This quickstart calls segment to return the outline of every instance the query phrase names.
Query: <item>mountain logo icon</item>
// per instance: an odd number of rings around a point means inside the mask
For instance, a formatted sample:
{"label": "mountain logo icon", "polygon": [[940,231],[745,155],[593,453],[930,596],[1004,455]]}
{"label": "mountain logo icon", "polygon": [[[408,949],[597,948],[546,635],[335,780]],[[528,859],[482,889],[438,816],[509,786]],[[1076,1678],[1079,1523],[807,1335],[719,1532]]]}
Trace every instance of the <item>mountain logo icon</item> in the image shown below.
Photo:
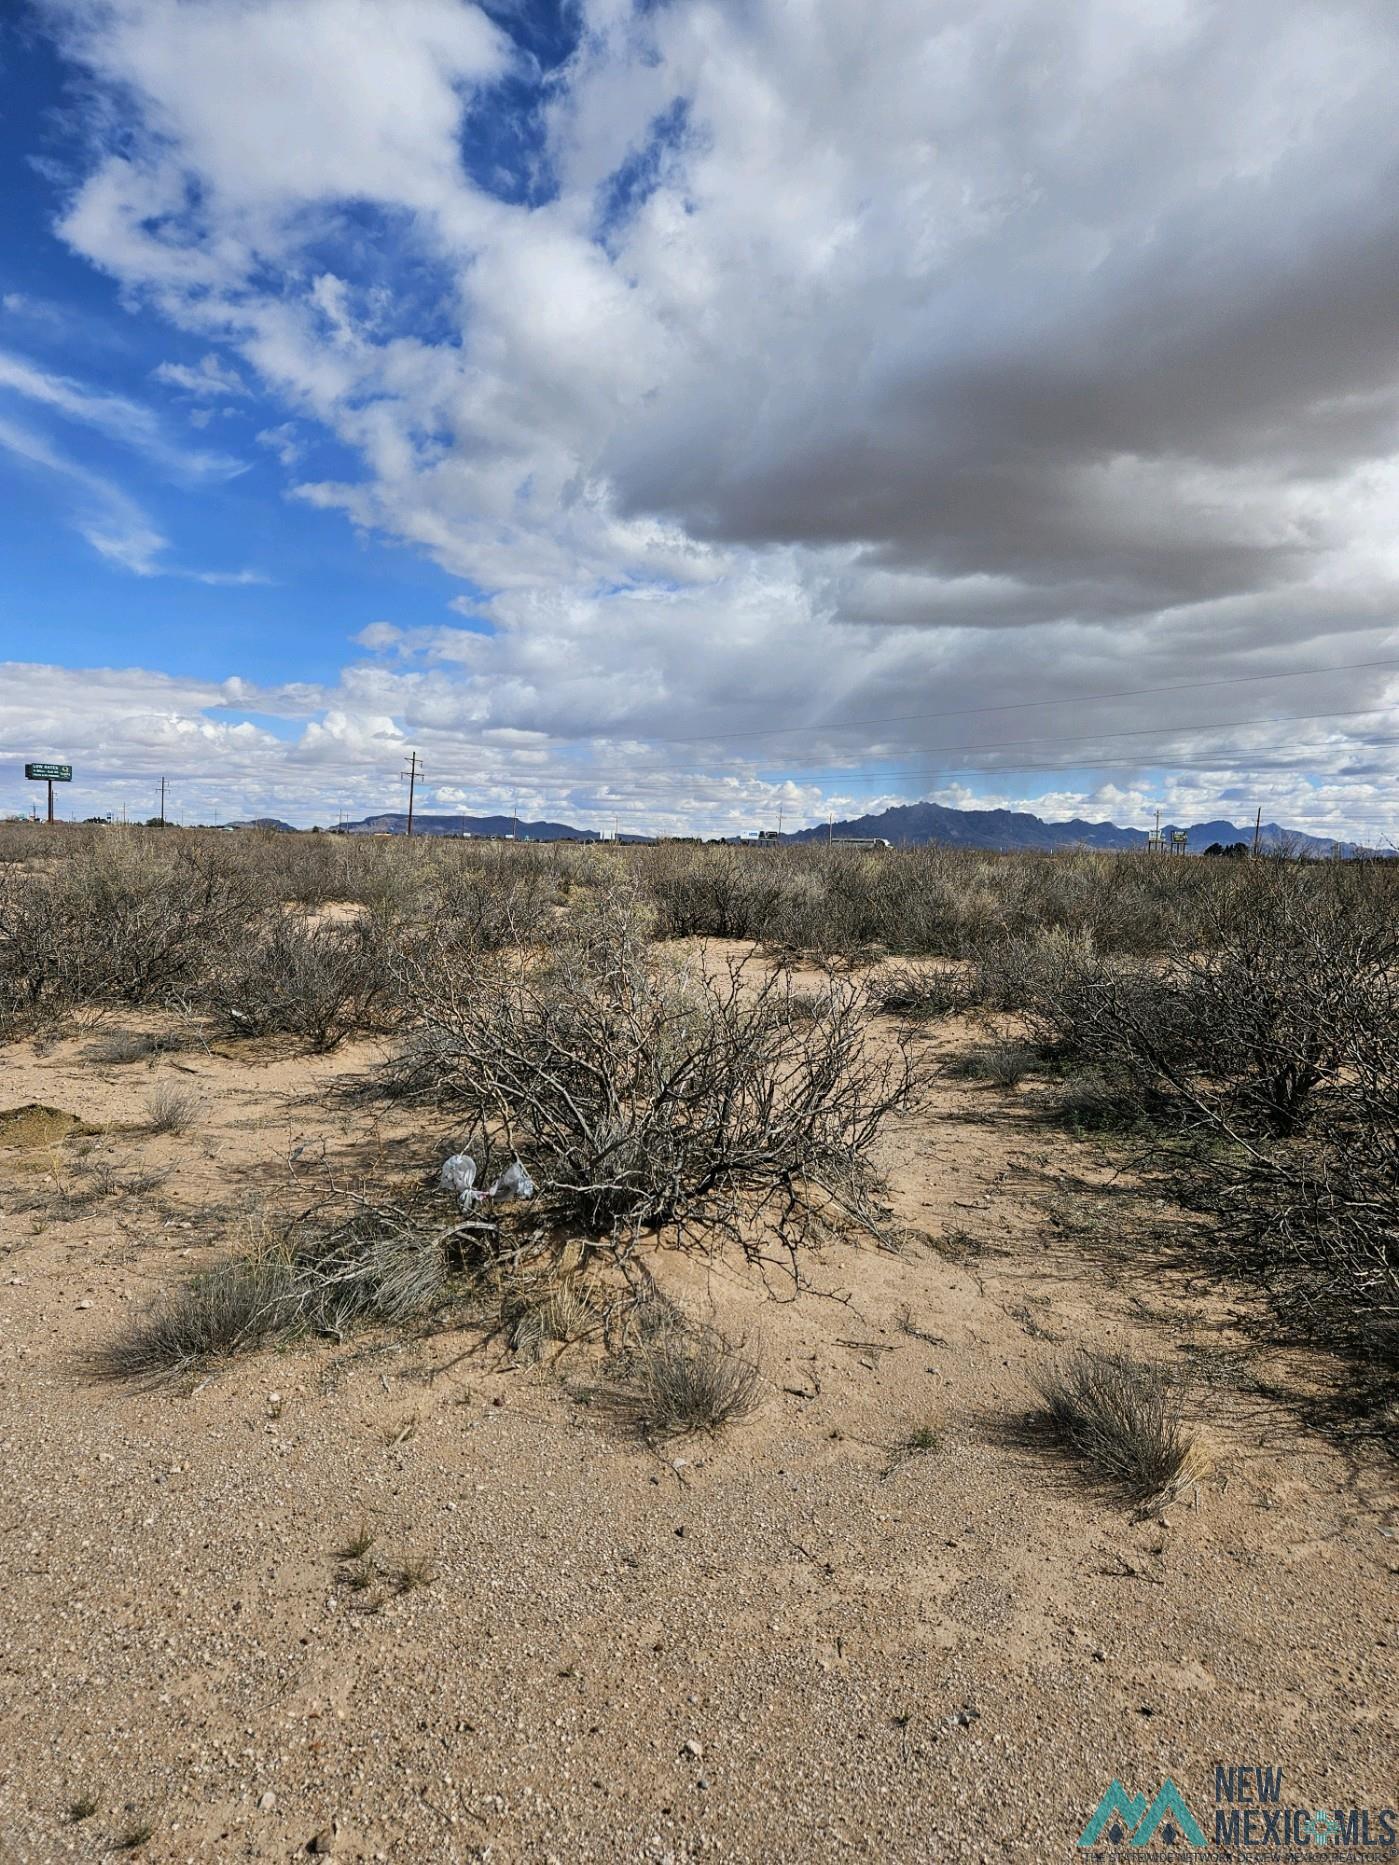
{"label": "mountain logo icon", "polygon": [[1167,1778],[1149,1804],[1143,1794],[1129,1792],[1114,1778],[1078,1838],[1077,1847],[1087,1849],[1104,1843],[1138,1849],[1154,1845],[1200,1847],[1208,1845],[1204,1833],[1174,1781]]}

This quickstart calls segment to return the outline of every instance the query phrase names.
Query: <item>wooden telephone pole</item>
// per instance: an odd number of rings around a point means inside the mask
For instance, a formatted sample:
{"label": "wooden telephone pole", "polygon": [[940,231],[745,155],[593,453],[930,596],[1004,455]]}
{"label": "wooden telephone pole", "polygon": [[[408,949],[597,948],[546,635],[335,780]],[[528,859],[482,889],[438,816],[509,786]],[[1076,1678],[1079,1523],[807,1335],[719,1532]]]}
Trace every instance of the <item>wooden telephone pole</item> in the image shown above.
{"label": "wooden telephone pole", "polygon": [[411,751],[407,771],[400,773],[400,781],[407,780],[409,787],[406,835],[411,838],[414,832],[414,801],[417,778],[423,773],[416,751]]}

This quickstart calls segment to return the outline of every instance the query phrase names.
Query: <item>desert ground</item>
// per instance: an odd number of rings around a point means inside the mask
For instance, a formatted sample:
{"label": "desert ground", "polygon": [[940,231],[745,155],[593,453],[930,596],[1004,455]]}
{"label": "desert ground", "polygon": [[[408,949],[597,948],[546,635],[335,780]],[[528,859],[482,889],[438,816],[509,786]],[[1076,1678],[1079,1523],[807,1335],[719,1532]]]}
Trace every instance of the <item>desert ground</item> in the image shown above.
{"label": "desert ground", "polygon": [[[381,1168],[430,1180],[452,1144],[451,1120],[348,1094],[385,1045],[358,1037],[321,1056],[292,1041],[207,1042],[118,1065],[93,1057],[103,1031],[163,1029],[161,1012],[120,1011],[9,1043],[1,1064],[0,1137],[0,1524],[6,1626],[0,1669],[0,1857],[16,1863],[134,1854],[153,1860],[821,1860],[1066,1859],[1110,1780],[1151,1796],[1168,1775],[1209,1825],[1216,1763],[1279,1766],[1297,1806],[1391,1805],[1395,1791],[1396,1513],[1392,1460],[1367,1439],[1347,1440],[1304,1402],[1318,1374],[1251,1325],[1248,1296],[1135,1239],[1184,1223],[1098,1145],[1039,1118],[1032,1087],[966,1078],[950,1065],[985,1033],[952,1016],[916,1037],[929,1075],[922,1104],[886,1126],[875,1147],[899,1241],[835,1234],[804,1252],[798,1278],[717,1238],[709,1250],[648,1245],[647,1264],[664,1292],[750,1351],[763,1375],[754,1414],[717,1434],[645,1442],[596,1402],[589,1342],[531,1355],[462,1318],[268,1348],[174,1380],[128,1383],[97,1377],[92,1356],[163,1290],[226,1251],[251,1213],[305,1198],[305,1161],[342,1178]],[[1027,1430],[1037,1370],[1072,1347],[1123,1345],[1187,1371],[1203,1456],[1190,1482],[1148,1508],[1126,1503]],[[183,1132],[152,1132],[147,1100],[161,1081],[193,1091],[198,1109]]]}

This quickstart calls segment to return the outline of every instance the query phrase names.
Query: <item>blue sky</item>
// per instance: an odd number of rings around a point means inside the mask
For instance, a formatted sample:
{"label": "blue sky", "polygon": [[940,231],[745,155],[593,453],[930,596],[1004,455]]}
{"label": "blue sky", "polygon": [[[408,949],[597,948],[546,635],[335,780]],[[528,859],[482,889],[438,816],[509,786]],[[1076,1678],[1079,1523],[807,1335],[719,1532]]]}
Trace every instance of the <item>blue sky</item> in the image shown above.
{"label": "blue sky", "polygon": [[0,24],[0,810],[26,808],[25,757],[71,757],[75,812],[136,806],[165,772],[191,818],[274,813],[302,822],[386,807],[407,749],[425,756],[431,807],[545,815],[589,825],[730,832],[930,796],[1126,822],[1264,814],[1362,838],[1388,833],[1399,650],[1393,490],[1399,479],[1399,387],[1391,354],[1397,24],[1368,0],[1279,19],[1258,0],[1226,9],[957,0],[934,17],[914,0],[813,0],[801,15],[773,0],[493,0],[184,0],[32,0]]}
{"label": "blue sky", "polygon": [[[109,662],[115,650],[168,672],[219,681],[233,671],[259,683],[335,680],[350,636],[389,613],[406,626],[436,623],[463,584],[388,539],[350,533],[342,518],[287,501],[288,473],[263,435],[285,424],[287,410],[248,376],[239,395],[192,393],[157,378],[166,364],[197,372],[210,349],[124,297],[120,285],[71,252],[53,233],[77,158],[68,121],[80,104],[79,78],[31,18],[0,29],[0,166],[8,179],[0,201],[0,353],[19,356],[45,374],[77,381],[87,393],[127,399],[148,409],[173,451],[227,455],[228,472],[192,473],[80,422],[38,415],[23,397],[0,391],[0,411],[36,430],[65,457],[120,486],[169,542],[159,575],[138,577],[103,565],[62,534],[91,498],[69,480],[0,448],[0,642],[7,657],[23,658],[60,638],[69,665]],[[300,423],[286,438],[303,450],[297,466],[325,478],[354,471],[354,459],[326,432]],[[257,582],[191,589],[183,573],[256,576]]]}

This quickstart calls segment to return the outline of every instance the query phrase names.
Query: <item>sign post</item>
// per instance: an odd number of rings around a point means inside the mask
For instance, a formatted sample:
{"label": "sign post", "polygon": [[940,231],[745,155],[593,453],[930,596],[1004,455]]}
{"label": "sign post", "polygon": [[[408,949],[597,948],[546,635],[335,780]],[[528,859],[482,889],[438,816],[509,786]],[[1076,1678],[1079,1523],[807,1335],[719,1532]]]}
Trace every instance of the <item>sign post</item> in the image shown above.
{"label": "sign post", "polygon": [[47,820],[51,825],[54,821],[53,782],[72,782],[72,766],[67,764],[30,762],[25,765],[25,778],[32,781],[45,781],[47,785]]}

